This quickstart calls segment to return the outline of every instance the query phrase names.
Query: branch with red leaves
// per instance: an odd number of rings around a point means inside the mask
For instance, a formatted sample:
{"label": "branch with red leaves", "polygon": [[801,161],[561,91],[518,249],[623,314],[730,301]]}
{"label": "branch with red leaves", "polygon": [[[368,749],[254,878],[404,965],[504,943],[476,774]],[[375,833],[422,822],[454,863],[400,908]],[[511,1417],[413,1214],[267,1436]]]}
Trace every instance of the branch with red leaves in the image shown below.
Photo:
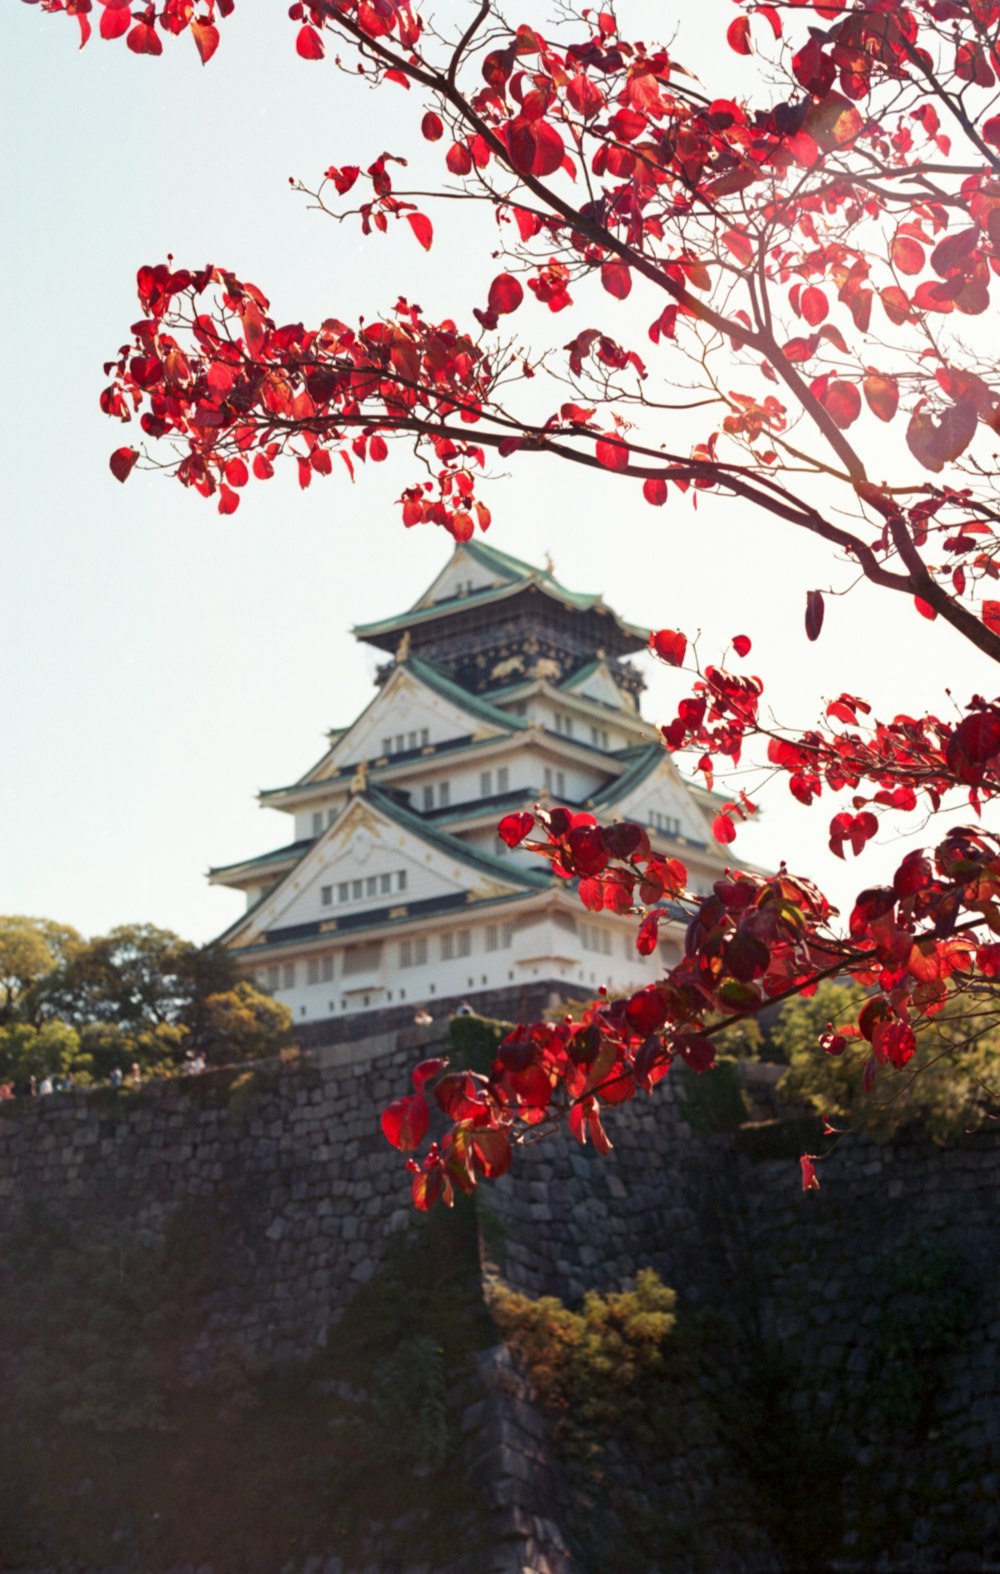
{"label": "branch with red leaves", "polygon": [[[902,859],[890,884],[860,891],[843,933],[834,926],[836,910],[813,884],[782,869],[775,876],[733,872],[715,883],[710,896],[691,894],[682,862],[653,852],[646,830],[634,823],[602,825],[589,813],[537,807],[502,819],[499,836],[546,859],[556,877],[572,883],[584,908],[637,917],[636,949],[643,956],[657,951],[661,925],[684,925],[684,955],[661,979],[621,1000],[598,999],[581,1020],[521,1025],[502,1043],[490,1075],[453,1071],[434,1084],[433,1097],[452,1125],[419,1162],[413,1158],[415,1202],[422,1208],[508,1168],[515,1145],[563,1122],[578,1140],[608,1150],[601,1109],[652,1091],[678,1058],[699,1074],[713,1067],[718,1039],[733,1025],[795,996],[811,995],[825,978],[851,979],[867,993],[851,1032],[871,1045],[862,1075],[870,1092],[881,1066],[902,1070],[915,1052],[916,1029],[966,992],[980,1002],[1000,970],[1000,837],[975,827],[953,828],[931,852],[916,848]],[[914,812],[923,800],[937,813],[949,795],[963,795],[976,812],[1000,793],[1000,704],[976,699],[958,720],[901,717],[859,728],[871,707],[847,694],[827,706],[827,720],[843,725],[790,737],[759,722],[763,681],[708,665],[662,734],[669,752],[693,749],[710,786],[718,757],[735,766],[749,737],[766,739],[768,763],[801,802],[850,791],[852,811],[835,813],[830,826],[831,849],[862,853],[885,811]],[[429,1125],[423,1080],[415,1092],[389,1106],[382,1123],[386,1135],[401,1151],[417,1151]],[[725,845],[755,808],[744,793],[717,816],[712,833]],[[649,637],[652,650],[669,665],[681,666],[689,647],[680,631],[660,630]],[[827,1054],[842,1054],[847,1039],[831,1027],[817,1046]],[[803,1158],[803,1186],[818,1187],[813,1154]],[[749,655],[752,642],[743,634],[731,641],[737,659]]]}
{"label": "branch with red leaves", "polygon": [[[1000,387],[990,331],[1000,266],[1000,120],[991,102],[1000,76],[1000,0],[740,0],[726,40],[736,54],[764,53],[774,87],[756,104],[702,91],[667,48],[624,37],[612,11],[567,12],[552,38],[530,21],[512,28],[489,0],[451,37],[428,27],[404,0],[301,0],[290,8],[297,54],[311,64],[345,47],[367,83],[415,89],[414,133],[441,164],[427,191],[406,190],[398,160],[356,154],[326,168],[314,199],[370,236],[399,232],[426,250],[434,245],[433,208],[460,197],[486,213],[480,301],[471,323],[433,322],[406,300],[354,327],[332,315],[313,328],[278,320],[261,290],[223,267],[145,266],[138,273],[141,317],[107,367],[104,412],[144,433],[110,459],[121,482],[140,463],[162,468],[230,514],[249,484],[292,462],[301,483],[387,458],[391,442],[410,444],[432,473],[402,491],[403,523],[440,525],[461,541],[491,522],[481,493],[489,456],[595,467],[634,487],[653,508],[710,489],[823,539],[854,576],[911,599],[917,616],[947,621],[983,655],[1000,660],[1000,510],[996,501]],[[957,991],[991,990],[1000,964],[997,838],[963,827],[901,861],[891,884],[861,891],[842,934],[817,887],[788,873],[727,875],[707,898],[690,895],[682,866],[653,854],[643,831],[560,809],[507,818],[501,833],[549,860],[556,877],[575,881],[583,904],[637,917],[639,950],[651,950],[664,919],[686,926],[685,956],[663,979],[623,1001],[597,1000],[581,1021],[518,1027],[487,1078],[424,1064],[413,1092],[386,1112],[387,1136],[413,1154],[426,1137],[429,1091],[452,1127],[416,1166],[419,1206],[503,1171],[516,1142],[557,1121],[603,1147],[602,1107],[651,1089],[677,1058],[705,1070],[727,1025],[836,974],[853,978],[870,993],[854,1028],[871,1046],[867,1077],[909,1061],[915,1026]],[[829,824],[833,853],[863,852],[885,811],[935,813],[961,793],[977,814],[1000,781],[1000,704],[977,696],[952,720],[926,714],[874,721],[864,700],[842,693],[813,730],[791,735],[761,722],[761,680],[717,665],[695,670],[693,689],[662,734],[669,750],[692,752],[707,781],[755,738],[799,801],[848,794]],[[97,0],[100,35],[145,56],[187,33],[208,62],[234,0],[163,0],[132,10],[125,0]],[[516,338],[513,325],[582,305],[611,317],[539,347]],[[646,302],[648,327],[641,353],[613,318],[621,301]],[[95,0],[28,0],[74,18],[87,42]],[[653,636],[657,654],[679,666],[688,642],[669,629]],[[715,821],[723,843],[753,806],[744,794]],[[820,636],[824,595],[806,596],[806,636]],[[814,1156],[804,1156],[803,1185],[816,1185]],[[532,417],[519,399],[530,381]]]}
{"label": "branch with red leaves", "polygon": [[[348,199],[365,235],[404,226],[424,249],[435,240],[427,205],[462,197],[486,205],[497,230],[484,247],[483,303],[475,325],[428,324],[404,301],[376,324],[281,327],[260,292],[228,270],[141,269],[142,318],[116,360],[102,406],[120,421],[135,418],[164,458],[146,457],[232,513],[250,479],[267,480],[279,458],[293,460],[303,487],[343,462],[382,458],[394,438],[424,449],[436,475],[403,491],[404,522],[439,524],[463,540],[490,515],[474,505],[488,450],[593,465],[641,483],[646,502],[661,507],[671,493],[715,489],[825,538],[871,581],[910,596],[923,616],[944,618],[992,659],[1000,659],[1000,617],[988,583],[1000,575],[993,447],[1000,416],[995,360],[971,350],[963,322],[989,314],[1000,259],[1000,117],[988,114],[1000,64],[995,43],[1000,0],[842,0],[788,7],[743,0],[726,40],[738,54],[767,50],[785,97],[753,106],[705,94],[667,49],[624,38],[612,12],[584,11],[549,39],[532,23],[511,28],[485,0],[459,35],[443,37],[400,0],[313,0],[290,7],[298,55],[318,63],[331,41],[354,52],[358,71],[373,84],[417,88],[425,103],[413,130],[441,155],[440,186],[408,194],[387,155],[329,166],[317,194],[321,206]],[[649,348],[640,353],[608,326],[576,332],[562,350],[498,339],[530,297],[554,314],[595,295],[612,307],[640,290],[650,299]],[[132,13],[124,0],[97,0],[102,36],[155,56],[165,40],[188,32],[207,61],[234,0],[170,0]],[[656,383],[674,389],[694,372],[686,452],[663,442]],[[545,376],[570,385],[541,422],[516,409],[517,379]],[[908,469],[888,476],[881,426],[903,421]],[[92,0],[33,0],[76,18],[87,41]],[[124,480],[143,452],[126,445],[111,460]],[[843,491],[836,522],[830,488]],[[718,405],[710,422],[692,412]]]}

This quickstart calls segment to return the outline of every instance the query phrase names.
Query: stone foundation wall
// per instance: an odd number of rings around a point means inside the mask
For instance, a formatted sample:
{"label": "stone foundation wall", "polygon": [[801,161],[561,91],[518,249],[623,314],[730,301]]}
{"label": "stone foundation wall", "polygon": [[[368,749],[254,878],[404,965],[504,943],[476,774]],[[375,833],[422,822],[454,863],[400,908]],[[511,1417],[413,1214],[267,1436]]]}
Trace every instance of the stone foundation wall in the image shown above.
{"label": "stone foundation wall", "polygon": [[[847,1142],[821,1171],[821,1191],[801,1193],[794,1155],[755,1161],[731,1136],[697,1137],[684,1117],[672,1077],[657,1092],[607,1114],[614,1151],[603,1159],[561,1135],[523,1149],[508,1177],[483,1189],[478,1206],[488,1253],[513,1289],[577,1302],[588,1289],[618,1289],[648,1264],[678,1293],[681,1315],[729,1318],[733,1382],[747,1384],[772,1365],[783,1395],[773,1426],[789,1428],[789,1448],[822,1445],[843,1521],[838,1567],[884,1569],[983,1568],[1000,1546],[1000,1303],[998,1299],[1000,1136],[986,1133],[944,1151],[918,1143],[882,1148]],[[412,1028],[363,1043],[338,1045],[295,1061],[157,1085],[137,1092],[63,1095],[0,1107],[0,1255],[42,1221],[71,1241],[112,1242],[124,1234],[153,1247],[177,1233],[191,1258],[179,1281],[180,1367],[187,1381],[200,1381],[231,1357],[258,1367],[309,1356],[322,1345],[332,1321],[376,1270],[388,1239],[410,1217],[408,1178],[378,1129],[379,1110],[408,1087],[413,1062],[433,1050],[438,1030]],[[487,1363],[476,1453],[506,1540],[495,1567],[569,1574],[579,1568],[546,1438],[523,1378],[497,1350]],[[733,1468],[715,1440],[685,1454],[677,1492],[693,1502],[690,1483]],[[741,1531],[747,1555],[714,1569],[779,1569],[783,1565],[765,1533],[747,1523]]]}

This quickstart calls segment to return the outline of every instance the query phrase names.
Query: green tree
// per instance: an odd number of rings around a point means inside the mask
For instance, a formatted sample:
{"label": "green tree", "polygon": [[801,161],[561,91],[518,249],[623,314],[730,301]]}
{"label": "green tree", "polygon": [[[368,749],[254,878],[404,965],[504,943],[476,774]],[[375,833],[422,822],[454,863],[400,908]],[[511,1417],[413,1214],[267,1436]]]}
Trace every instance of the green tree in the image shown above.
{"label": "green tree", "polygon": [[49,1021],[40,1027],[24,1022],[12,1022],[0,1027],[0,1081],[12,1081],[19,1086],[32,1075],[40,1078],[75,1071],[80,1049],[80,1038],[73,1028],[61,1021]]}
{"label": "green tree", "polygon": [[292,1015],[289,1008],[259,991],[247,981],[241,981],[229,990],[211,995],[204,1001],[203,1028],[197,1041],[211,1063],[222,1064],[261,1058],[274,1054],[292,1042]]}
{"label": "green tree", "polygon": [[[904,1128],[920,1131],[937,1141],[946,1141],[980,1125],[1000,1111],[1000,1027],[995,1006],[984,1000],[981,1016],[970,1018],[969,1002],[947,1006],[923,1027],[914,1055],[902,1070],[880,1063],[876,1086],[866,1094],[863,1067],[872,1057],[872,1045],[854,1027],[866,997],[860,989],[830,982],[822,984],[812,998],[791,1000],[782,1010],[771,1035],[780,1058],[789,1063],[778,1089],[784,1097],[807,1104],[832,1121],[886,1142]],[[826,1041],[836,1053],[817,1053],[817,1043]]]}
{"label": "green tree", "polygon": [[82,943],[45,979],[41,989],[47,1010],[76,1025],[99,1022],[115,1025],[127,1030],[145,1030],[168,1024],[190,1028],[198,1026],[203,1001],[211,994],[232,986],[236,979],[235,967],[226,953],[216,946],[200,948],[171,932],[147,923],[117,926],[107,934]]}
{"label": "green tree", "polygon": [[0,916],[0,1024],[36,1019],[38,1014],[38,987],[43,980],[71,957],[83,942],[75,928],[48,920],[18,915]]}

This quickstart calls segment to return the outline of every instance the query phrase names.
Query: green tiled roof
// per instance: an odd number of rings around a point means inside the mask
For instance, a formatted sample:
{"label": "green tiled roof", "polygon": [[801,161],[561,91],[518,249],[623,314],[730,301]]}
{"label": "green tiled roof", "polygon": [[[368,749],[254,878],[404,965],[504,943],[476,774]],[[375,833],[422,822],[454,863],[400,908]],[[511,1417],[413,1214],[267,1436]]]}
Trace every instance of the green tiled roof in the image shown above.
{"label": "green tiled roof", "polygon": [[494,705],[488,700],[472,693],[450,678],[441,670],[421,657],[413,655],[408,658],[406,665],[417,678],[438,693],[473,714],[496,725],[504,731],[524,731],[528,724],[523,718],[514,717]]}
{"label": "green tiled roof", "polygon": [[312,844],[313,838],[304,838],[273,851],[233,862],[228,865],[211,867],[208,872],[209,878],[239,869],[252,869],[286,861],[291,857],[300,858]]}
{"label": "green tiled roof", "polygon": [[469,606],[492,604],[506,599],[532,583],[545,593],[566,605],[580,611],[599,611],[610,617],[622,630],[645,643],[649,632],[629,624],[603,603],[602,595],[575,592],[562,585],[548,570],[540,569],[478,541],[469,541],[460,547],[483,566],[500,574],[508,581],[506,585],[473,591],[463,596],[450,597],[427,607],[416,607],[395,616],[355,627],[353,631],[356,637],[363,640],[373,638],[452,614]]}
{"label": "green tiled roof", "polygon": [[370,787],[364,797],[377,809],[402,827],[451,857],[513,884],[519,884],[532,889],[547,888],[550,884],[549,875],[541,871],[518,867],[490,854],[485,853],[447,832],[435,828],[420,816],[402,807],[375,787]]}
{"label": "green tiled roof", "polygon": [[665,756],[662,746],[658,744],[643,746],[642,751],[637,751],[637,757],[624,774],[593,794],[591,800],[596,805],[617,802],[642,781],[662,762]]}

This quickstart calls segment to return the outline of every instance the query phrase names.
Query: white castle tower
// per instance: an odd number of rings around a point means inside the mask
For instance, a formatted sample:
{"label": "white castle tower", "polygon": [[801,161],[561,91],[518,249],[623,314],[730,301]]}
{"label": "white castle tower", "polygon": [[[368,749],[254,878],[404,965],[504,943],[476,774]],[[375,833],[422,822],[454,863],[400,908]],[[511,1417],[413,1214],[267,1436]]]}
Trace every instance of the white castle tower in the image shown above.
{"label": "white castle tower", "polygon": [[600,983],[617,992],[655,980],[664,958],[676,954],[681,930],[661,925],[661,954],[643,958],[634,948],[635,924],[584,910],[566,881],[552,877],[542,859],[506,848],[495,832],[502,815],[542,802],[592,810],[600,820],[634,820],[646,826],[656,850],[685,861],[693,889],[705,891],[723,870],[724,856],[711,836],[715,797],[682,779],[638,705],[644,679],[624,657],[647,647],[648,631],[626,623],[597,597],[571,592],[553,576],[476,540],[457,546],[445,568],[408,612],[354,629],[356,637],[388,653],[372,702],[350,726],[329,733],[327,752],[297,782],[261,793],[263,806],[294,816],[294,838],[275,851],[210,871],[211,882],[243,891],[247,910],[221,937],[253,982],[290,1006],[301,1040],[329,1042],[402,1026],[421,1008],[441,1017],[465,1001],[482,1014],[524,1019],[561,1000],[588,998]]}

